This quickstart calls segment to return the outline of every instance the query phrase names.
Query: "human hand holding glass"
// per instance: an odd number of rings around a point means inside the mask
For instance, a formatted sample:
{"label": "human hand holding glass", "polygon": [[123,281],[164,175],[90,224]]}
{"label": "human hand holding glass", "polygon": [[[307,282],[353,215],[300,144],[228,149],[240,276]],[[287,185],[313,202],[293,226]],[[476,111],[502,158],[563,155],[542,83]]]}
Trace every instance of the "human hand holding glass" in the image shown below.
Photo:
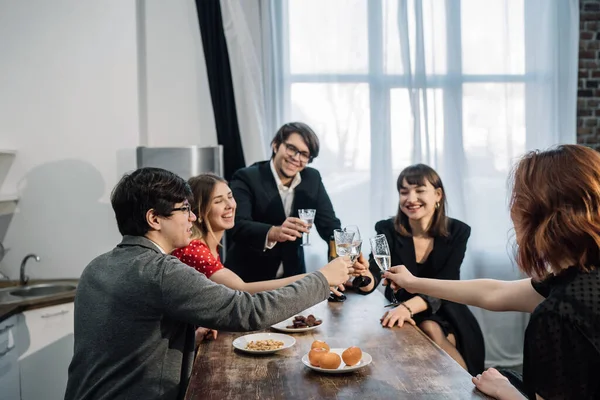
{"label": "human hand holding glass", "polygon": [[415,291],[414,286],[418,279],[403,265],[397,265],[389,268],[383,275],[389,283],[390,287],[396,291],[402,289],[406,290],[412,293]]}
{"label": "human hand holding glass", "polygon": [[[379,234],[374,237],[370,238],[370,242],[372,255],[379,268],[381,269],[382,273],[388,270],[391,266],[391,256],[388,243],[386,238],[384,234]],[[392,304],[397,305],[398,301],[395,296],[394,290],[390,286],[391,292],[391,296]],[[392,282],[388,282],[388,284]]]}
{"label": "human hand holding glass", "polygon": [[[307,224],[307,229],[310,231],[312,227],[316,213],[316,209],[299,209],[298,214],[299,218]],[[302,241],[301,245],[304,246],[310,245],[309,232],[308,232],[302,234]]]}
{"label": "human hand holding glass", "polygon": [[[361,254],[362,240],[358,226],[354,225],[350,225],[342,229],[338,229],[334,230],[334,238],[336,247],[336,251],[339,256],[348,255],[354,264]],[[361,271],[352,282],[353,287],[357,288],[366,286],[371,283],[371,278],[367,276],[363,275],[367,271]]]}

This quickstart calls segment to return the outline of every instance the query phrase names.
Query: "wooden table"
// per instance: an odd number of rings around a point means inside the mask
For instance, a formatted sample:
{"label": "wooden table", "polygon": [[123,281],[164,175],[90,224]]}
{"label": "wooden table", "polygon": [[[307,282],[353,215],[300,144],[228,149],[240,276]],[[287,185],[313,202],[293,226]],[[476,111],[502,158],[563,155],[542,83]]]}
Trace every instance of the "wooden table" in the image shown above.
{"label": "wooden table", "polygon": [[[418,329],[408,325],[402,328],[383,328],[378,321],[384,312],[387,300],[377,291],[366,296],[350,293],[344,303],[322,302],[309,310],[324,322],[318,329],[307,332],[292,334],[298,342],[292,347],[274,354],[257,356],[234,350],[232,343],[234,339],[245,334],[219,332],[218,340],[201,343],[186,396],[187,400],[206,399],[356,399],[465,399],[488,398],[475,389],[469,374]],[[332,348],[356,345],[374,357],[370,365],[351,373],[338,375],[318,373],[304,366],[300,358],[310,350],[311,343],[316,339],[325,340]]]}

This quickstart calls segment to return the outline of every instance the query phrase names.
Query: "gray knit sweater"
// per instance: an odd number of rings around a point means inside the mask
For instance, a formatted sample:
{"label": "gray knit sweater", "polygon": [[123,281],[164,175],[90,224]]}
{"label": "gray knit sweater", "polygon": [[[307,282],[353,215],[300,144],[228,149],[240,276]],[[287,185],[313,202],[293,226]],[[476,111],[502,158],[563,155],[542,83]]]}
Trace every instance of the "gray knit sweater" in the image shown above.
{"label": "gray knit sweater", "polygon": [[251,295],[212,282],[202,274],[180,262],[176,257],[162,254],[147,238],[126,236],[115,249],[94,259],[85,269],[80,279],[75,300],[75,333],[74,354],[70,367],[65,400],[108,399],[183,399],[191,371],[194,353],[194,327],[199,326],[228,331],[249,331],[262,329],[287,318],[327,298],[329,293],[328,282],[322,274],[317,272],[281,289]]}

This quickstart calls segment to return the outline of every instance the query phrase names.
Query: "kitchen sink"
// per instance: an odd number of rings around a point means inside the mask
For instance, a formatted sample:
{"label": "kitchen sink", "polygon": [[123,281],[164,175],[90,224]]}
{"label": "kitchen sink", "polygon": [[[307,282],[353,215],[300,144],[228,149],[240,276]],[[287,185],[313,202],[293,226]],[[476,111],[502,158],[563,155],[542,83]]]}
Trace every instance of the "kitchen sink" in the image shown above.
{"label": "kitchen sink", "polygon": [[72,284],[59,284],[50,283],[46,284],[40,284],[22,287],[20,287],[17,289],[9,291],[9,294],[13,296],[24,297],[35,297],[52,295],[70,292],[76,289],[76,286]]}
{"label": "kitchen sink", "polygon": [[63,294],[71,293],[75,291],[78,286],[74,283],[70,282],[50,282],[23,286],[13,286],[0,289],[0,305],[19,302],[32,299],[42,299],[46,297]]}

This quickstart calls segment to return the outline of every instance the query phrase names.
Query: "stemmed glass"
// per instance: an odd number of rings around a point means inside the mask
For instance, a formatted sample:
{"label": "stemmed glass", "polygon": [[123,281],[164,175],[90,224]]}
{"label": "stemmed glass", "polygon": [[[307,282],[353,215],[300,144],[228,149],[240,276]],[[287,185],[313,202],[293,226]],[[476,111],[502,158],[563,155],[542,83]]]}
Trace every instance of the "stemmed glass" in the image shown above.
{"label": "stemmed glass", "polygon": [[[382,272],[388,270],[391,266],[391,256],[388,243],[386,238],[384,234],[379,234],[374,237],[370,238],[371,249],[373,257]],[[399,303],[392,288],[390,285],[392,303],[397,304]],[[388,279],[388,284],[392,284],[391,283]]]}
{"label": "stemmed glass", "polygon": [[[298,215],[301,220],[307,223],[309,231],[312,227],[316,212],[316,209],[298,209]],[[302,246],[310,245],[309,232],[307,232],[302,234]]]}
{"label": "stemmed glass", "polygon": [[[354,225],[350,225],[342,229],[338,229],[334,230],[334,237],[338,256],[343,256],[348,255],[353,264],[361,254],[362,240],[358,226]],[[368,285],[371,283],[371,279],[367,276],[356,276],[352,282],[354,287],[363,287]]]}
{"label": "stemmed glass", "polygon": [[359,229],[357,225],[349,225],[344,228],[344,231],[348,233],[355,233],[351,241],[350,256],[351,261],[354,263],[361,253],[362,241]]}
{"label": "stemmed glass", "polygon": [[360,249],[362,242],[360,239],[356,240],[355,237],[357,233],[352,231],[348,231],[345,229],[334,229],[334,236],[336,247],[336,251],[339,256],[344,256],[348,255],[353,264],[360,253]]}

